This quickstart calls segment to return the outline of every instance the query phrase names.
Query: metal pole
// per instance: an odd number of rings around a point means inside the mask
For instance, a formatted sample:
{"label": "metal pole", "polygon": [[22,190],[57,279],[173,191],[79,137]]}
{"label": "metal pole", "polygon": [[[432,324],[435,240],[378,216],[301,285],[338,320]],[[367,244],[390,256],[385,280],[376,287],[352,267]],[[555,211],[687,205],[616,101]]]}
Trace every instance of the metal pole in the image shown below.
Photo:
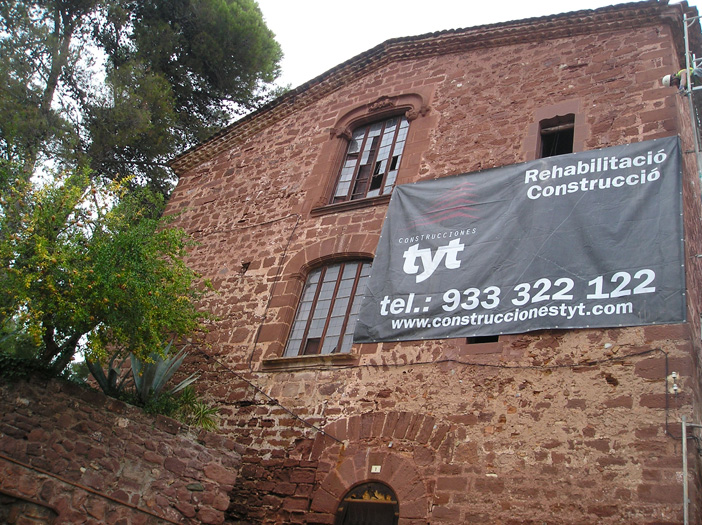
{"label": "metal pole", "polygon": [[[692,76],[690,72],[690,55],[689,44],[688,21],[687,13],[683,13],[684,29],[685,59],[685,67],[687,82],[686,81],[685,94],[688,99],[692,130],[694,137],[695,156],[697,165],[698,176],[702,182],[702,160],[700,152],[699,137],[699,133],[697,123],[697,119],[692,96]],[[693,20],[698,17],[692,17]]]}
{"label": "metal pole", "polygon": [[683,471],[683,485],[684,515],[684,525],[689,525],[688,504],[688,483],[687,460],[687,431],[686,416],[682,416],[682,449]]}

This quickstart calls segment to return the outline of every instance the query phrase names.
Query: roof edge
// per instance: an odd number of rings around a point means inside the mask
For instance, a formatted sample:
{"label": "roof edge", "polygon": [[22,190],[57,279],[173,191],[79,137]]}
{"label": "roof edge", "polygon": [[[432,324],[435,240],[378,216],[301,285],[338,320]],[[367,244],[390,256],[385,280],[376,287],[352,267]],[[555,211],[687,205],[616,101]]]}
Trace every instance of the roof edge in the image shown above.
{"label": "roof edge", "polygon": [[573,36],[583,34],[654,25],[662,23],[674,26],[674,36],[682,41],[683,12],[697,16],[696,8],[688,6],[687,1],[668,6],[668,0],[648,0],[605,7],[458,29],[446,30],[414,36],[391,39],[355,56],[275,99],[224,128],[205,141],[181,153],[168,164],[179,175],[212,158],[233,145],[241,143],[258,132],[341,88],[353,79],[371,72],[390,62],[411,58],[434,56],[473,49],[486,48]]}

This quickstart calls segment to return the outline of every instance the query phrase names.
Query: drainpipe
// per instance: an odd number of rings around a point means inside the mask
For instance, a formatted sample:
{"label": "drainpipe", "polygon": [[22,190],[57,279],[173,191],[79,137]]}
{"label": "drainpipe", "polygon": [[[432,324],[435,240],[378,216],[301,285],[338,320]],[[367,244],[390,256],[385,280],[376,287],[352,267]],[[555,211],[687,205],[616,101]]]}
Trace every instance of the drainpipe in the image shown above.
{"label": "drainpipe", "polygon": [[682,416],[682,430],[681,434],[682,438],[682,455],[683,477],[683,493],[684,505],[683,509],[684,513],[684,525],[689,525],[689,511],[688,474],[687,447],[687,429],[701,429],[702,425],[698,424],[688,423],[686,421],[686,416]]}

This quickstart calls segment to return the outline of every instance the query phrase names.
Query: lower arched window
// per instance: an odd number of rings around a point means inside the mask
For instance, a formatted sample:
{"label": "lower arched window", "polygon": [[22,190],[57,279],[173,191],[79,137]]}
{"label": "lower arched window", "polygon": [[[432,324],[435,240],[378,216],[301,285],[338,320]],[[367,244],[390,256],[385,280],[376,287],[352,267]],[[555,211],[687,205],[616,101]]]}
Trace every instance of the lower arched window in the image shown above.
{"label": "lower arched window", "polygon": [[349,261],[327,265],[313,271],[308,275],[285,351],[285,356],[325,354],[349,352],[352,345],[352,337],[362,298],[370,271],[371,264],[367,261]]}
{"label": "lower arched window", "polygon": [[393,491],[383,483],[375,482],[370,482],[358,486],[347,493],[337,509],[335,525],[396,525],[399,520],[399,504]]}

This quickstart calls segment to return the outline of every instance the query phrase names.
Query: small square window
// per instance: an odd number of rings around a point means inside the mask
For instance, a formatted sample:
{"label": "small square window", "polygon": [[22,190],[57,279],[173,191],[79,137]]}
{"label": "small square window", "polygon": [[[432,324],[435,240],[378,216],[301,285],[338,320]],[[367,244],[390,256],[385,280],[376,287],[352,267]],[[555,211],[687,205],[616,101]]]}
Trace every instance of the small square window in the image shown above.
{"label": "small square window", "polygon": [[540,122],[540,137],[541,145],[540,158],[544,158],[554,156],[572,153],[574,149],[574,134],[575,114],[569,114],[545,120]]}

